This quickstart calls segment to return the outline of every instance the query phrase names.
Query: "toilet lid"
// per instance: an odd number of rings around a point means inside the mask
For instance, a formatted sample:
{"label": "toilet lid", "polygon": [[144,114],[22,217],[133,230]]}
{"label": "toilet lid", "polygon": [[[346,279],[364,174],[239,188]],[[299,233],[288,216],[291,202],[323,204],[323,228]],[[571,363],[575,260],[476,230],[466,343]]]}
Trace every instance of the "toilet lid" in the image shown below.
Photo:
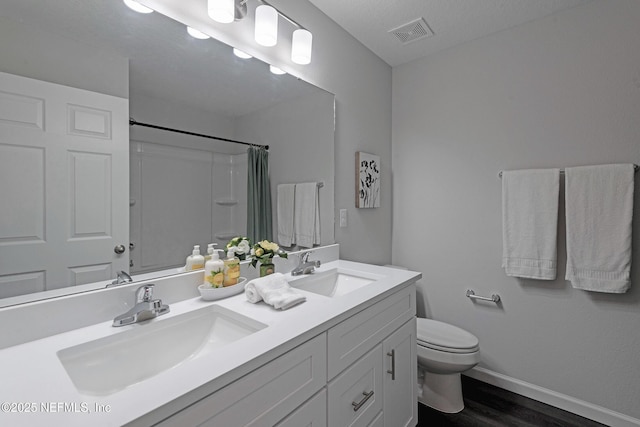
{"label": "toilet lid", "polygon": [[474,335],[462,329],[452,325],[431,319],[417,318],[417,340],[419,345],[441,351],[453,353],[471,353],[479,350],[479,341]]}

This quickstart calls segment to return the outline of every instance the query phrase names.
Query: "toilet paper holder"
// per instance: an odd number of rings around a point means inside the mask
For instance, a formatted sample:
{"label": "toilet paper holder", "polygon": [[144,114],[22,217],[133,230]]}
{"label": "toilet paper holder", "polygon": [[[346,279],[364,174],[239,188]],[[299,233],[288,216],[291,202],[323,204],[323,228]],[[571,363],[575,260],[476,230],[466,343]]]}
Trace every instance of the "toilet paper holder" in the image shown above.
{"label": "toilet paper holder", "polygon": [[500,296],[497,294],[492,294],[491,297],[487,297],[476,295],[474,291],[470,289],[468,289],[466,293],[466,296],[471,299],[481,300],[486,301],[490,301],[496,303],[500,302],[501,300]]}

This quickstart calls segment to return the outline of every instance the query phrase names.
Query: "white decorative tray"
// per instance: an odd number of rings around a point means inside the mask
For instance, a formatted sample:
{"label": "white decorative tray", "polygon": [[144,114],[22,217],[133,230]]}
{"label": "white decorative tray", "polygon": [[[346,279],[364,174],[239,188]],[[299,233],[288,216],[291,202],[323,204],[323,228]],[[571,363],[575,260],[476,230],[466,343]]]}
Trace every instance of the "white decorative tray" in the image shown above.
{"label": "white decorative tray", "polygon": [[244,285],[247,279],[243,277],[240,277],[238,283],[227,287],[217,288],[213,288],[206,284],[203,284],[198,287],[198,289],[203,299],[208,301],[221,299],[238,294],[244,291]]}

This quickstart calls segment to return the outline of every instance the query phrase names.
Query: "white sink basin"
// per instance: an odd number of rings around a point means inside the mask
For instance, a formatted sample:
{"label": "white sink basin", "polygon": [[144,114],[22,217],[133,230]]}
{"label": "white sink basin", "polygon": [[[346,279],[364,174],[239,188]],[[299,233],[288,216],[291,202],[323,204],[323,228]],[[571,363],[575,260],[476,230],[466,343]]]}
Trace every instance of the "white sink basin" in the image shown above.
{"label": "white sink basin", "polygon": [[207,307],[164,319],[160,317],[146,324],[134,324],[131,329],[126,331],[58,351],[57,355],[75,386],[82,393],[93,395],[106,395],[119,391],[172,368],[189,359],[199,357],[251,334],[266,327],[266,325],[215,304]]}
{"label": "white sink basin", "polygon": [[290,282],[290,286],[329,297],[338,297],[349,293],[378,280],[383,276],[358,271],[341,268],[334,268],[326,271],[319,271]]}

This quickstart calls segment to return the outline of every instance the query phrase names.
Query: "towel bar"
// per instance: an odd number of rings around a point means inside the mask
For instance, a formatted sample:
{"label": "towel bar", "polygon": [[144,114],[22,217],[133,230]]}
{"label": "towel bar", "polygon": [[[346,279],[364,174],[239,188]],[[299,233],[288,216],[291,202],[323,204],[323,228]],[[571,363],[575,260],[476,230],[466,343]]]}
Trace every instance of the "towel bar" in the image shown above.
{"label": "towel bar", "polygon": [[486,297],[475,295],[474,291],[469,289],[466,293],[466,296],[471,299],[475,299],[479,300],[490,301],[496,303],[500,302],[501,298],[498,294],[492,294],[491,297]]}
{"label": "towel bar", "polygon": [[[637,164],[633,164],[634,170],[634,172],[638,172],[639,169],[640,171],[640,166]],[[501,178],[502,178],[503,172],[504,171],[500,171],[498,174],[498,177]],[[565,172],[565,170],[564,169],[560,169],[560,174],[564,174]]]}

